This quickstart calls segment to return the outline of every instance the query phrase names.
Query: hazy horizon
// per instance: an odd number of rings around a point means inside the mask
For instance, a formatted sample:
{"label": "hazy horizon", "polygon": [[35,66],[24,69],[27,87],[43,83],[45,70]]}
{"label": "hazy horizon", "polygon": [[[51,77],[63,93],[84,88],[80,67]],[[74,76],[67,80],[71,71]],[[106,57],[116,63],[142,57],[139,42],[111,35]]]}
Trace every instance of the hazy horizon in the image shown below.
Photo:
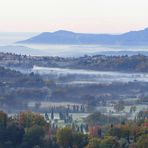
{"label": "hazy horizon", "polygon": [[127,32],[133,30],[140,30],[148,26],[148,10],[147,8],[148,4],[148,0],[109,0],[111,1],[105,0],[64,0],[60,1],[56,0],[24,0],[26,1],[20,0],[12,0],[14,1],[4,0],[6,1],[1,1],[0,10],[4,13],[0,13],[0,18],[1,22],[0,27],[0,32],[52,32],[58,30],[68,30],[76,32],[87,33],[120,33]]}

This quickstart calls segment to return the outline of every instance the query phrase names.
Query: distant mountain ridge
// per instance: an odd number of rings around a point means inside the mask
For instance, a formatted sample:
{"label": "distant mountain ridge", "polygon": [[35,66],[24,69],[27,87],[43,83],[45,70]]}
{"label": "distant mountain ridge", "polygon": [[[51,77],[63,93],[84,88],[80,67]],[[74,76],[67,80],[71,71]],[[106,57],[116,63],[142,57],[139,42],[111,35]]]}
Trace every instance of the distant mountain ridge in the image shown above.
{"label": "distant mountain ridge", "polygon": [[91,44],[110,45],[148,45],[148,28],[145,28],[147,29],[136,31],[132,31],[118,35],[106,34],[97,34],[81,33],[77,33],[69,31],[61,30],[54,32],[44,32],[38,35],[28,39],[27,40],[19,41],[16,43],[33,44]]}

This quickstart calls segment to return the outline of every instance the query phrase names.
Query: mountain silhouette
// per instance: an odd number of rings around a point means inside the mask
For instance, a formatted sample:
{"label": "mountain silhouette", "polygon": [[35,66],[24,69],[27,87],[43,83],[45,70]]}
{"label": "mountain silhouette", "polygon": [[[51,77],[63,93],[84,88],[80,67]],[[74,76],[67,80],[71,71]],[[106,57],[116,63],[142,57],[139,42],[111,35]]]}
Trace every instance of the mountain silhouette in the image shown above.
{"label": "mountain silhouette", "polygon": [[77,33],[69,31],[61,30],[54,32],[44,32],[38,35],[28,39],[27,40],[19,41],[16,43],[33,44],[91,44],[110,45],[148,45],[148,28],[145,28],[147,29],[136,31],[132,31],[125,33],[117,35],[107,34],[99,34],[81,33]]}

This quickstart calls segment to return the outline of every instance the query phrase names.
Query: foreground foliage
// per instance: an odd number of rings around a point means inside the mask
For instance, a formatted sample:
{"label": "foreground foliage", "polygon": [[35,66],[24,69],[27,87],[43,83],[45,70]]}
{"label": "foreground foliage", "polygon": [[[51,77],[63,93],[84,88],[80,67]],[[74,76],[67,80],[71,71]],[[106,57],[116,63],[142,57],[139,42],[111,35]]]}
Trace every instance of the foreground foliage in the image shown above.
{"label": "foreground foliage", "polygon": [[12,117],[8,117],[7,114],[1,111],[0,114],[0,148],[147,148],[148,143],[147,139],[148,139],[148,120],[143,120],[136,122],[131,122],[106,126],[93,125],[89,127],[88,133],[81,133],[76,131],[70,127],[60,128],[61,129],[55,128],[51,128],[49,123],[45,122],[44,118],[41,115],[30,112],[23,112],[17,115]]}

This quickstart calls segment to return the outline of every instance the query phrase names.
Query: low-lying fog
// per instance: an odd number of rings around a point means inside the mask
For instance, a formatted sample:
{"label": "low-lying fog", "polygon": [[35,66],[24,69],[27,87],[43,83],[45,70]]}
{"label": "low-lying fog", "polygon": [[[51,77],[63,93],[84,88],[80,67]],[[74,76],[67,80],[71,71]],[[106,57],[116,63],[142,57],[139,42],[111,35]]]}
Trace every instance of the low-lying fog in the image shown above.
{"label": "low-lying fog", "polygon": [[32,70],[32,72],[37,73],[41,75],[47,75],[59,78],[61,77],[62,82],[66,83],[67,84],[81,84],[98,83],[103,83],[120,82],[131,82],[135,81],[148,82],[148,73],[131,73],[113,72],[104,72],[100,71],[86,70],[75,69],[59,68],[52,68],[42,67],[34,66]]}
{"label": "low-lying fog", "polygon": [[134,46],[136,47],[130,46],[111,46],[91,45],[52,45],[44,44],[46,45],[40,44],[14,44],[18,41],[27,39],[40,33],[25,33],[23,32],[17,33],[1,32],[0,35],[0,52],[8,52],[18,54],[28,55],[37,56],[53,56],[72,57],[77,57],[86,55],[94,55],[98,54],[105,55],[130,55],[141,54],[148,55],[148,46]]}
{"label": "low-lying fog", "polygon": [[2,52],[6,53],[6,52],[18,54],[36,56],[48,56],[71,57],[80,57],[86,55],[104,55],[111,56],[128,55],[130,56],[140,54],[147,55],[148,57],[148,47],[121,47],[119,46],[115,47],[109,46],[91,45],[39,45],[41,44],[35,45],[19,45],[15,44],[11,45],[1,45],[0,43],[0,52]]}

